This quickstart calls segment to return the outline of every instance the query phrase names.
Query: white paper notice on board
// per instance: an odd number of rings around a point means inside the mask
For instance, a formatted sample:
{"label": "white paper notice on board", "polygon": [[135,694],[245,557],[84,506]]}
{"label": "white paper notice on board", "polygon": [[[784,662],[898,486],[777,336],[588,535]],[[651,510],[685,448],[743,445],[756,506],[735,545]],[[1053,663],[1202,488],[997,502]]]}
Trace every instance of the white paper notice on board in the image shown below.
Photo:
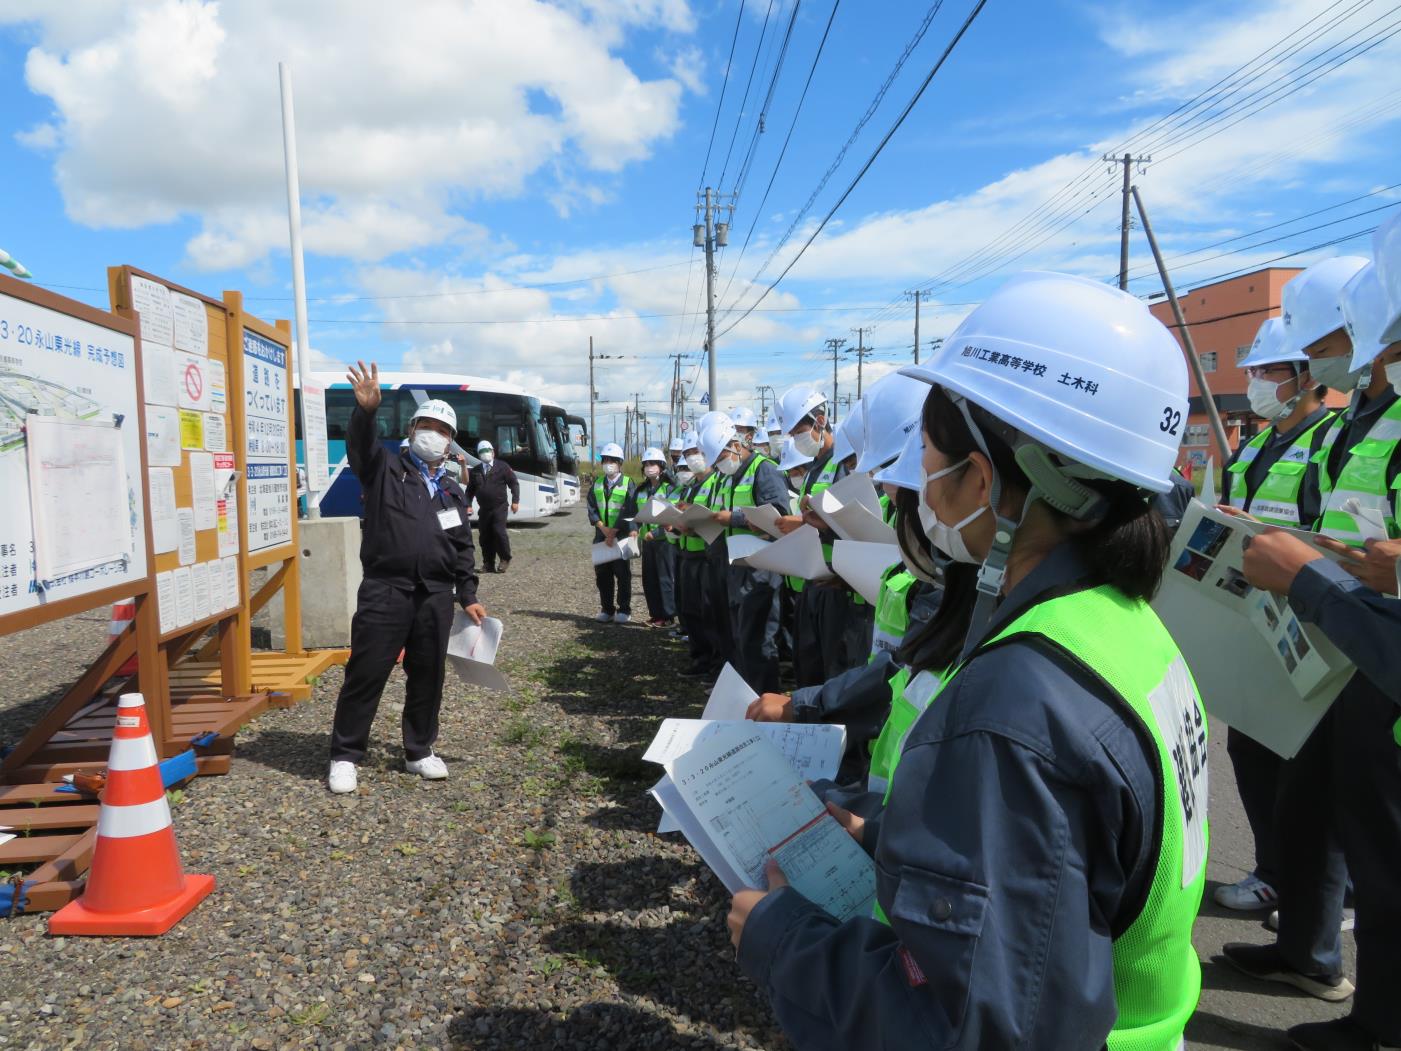
{"label": "white paper notice on board", "polygon": [[221,559],[224,577],[224,595],[230,609],[239,605],[241,601],[240,586],[240,578],[236,556],[230,556]]}
{"label": "white paper notice on board", "polygon": [[289,468],[292,447],[289,423],[288,382],[288,355],[285,347],[245,328],[242,340],[245,404],[244,434],[248,520],[245,525],[250,553],[290,543],[295,505],[293,482]]}
{"label": "white paper notice on board", "polygon": [[176,619],[178,611],[172,570],[156,574],[156,595],[158,608],[159,630],[162,635],[174,630],[177,626]]}
{"label": "white paper notice on board", "polygon": [[210,615],[217,614],[228,608],[228,604],[224,597],[224,588],[225,582],[222,564],[218,559],[206,563],[209,594],[209,605]]}
{"label": "white paper notice on board", "polygon": [[200,621],[207,619],[211,615],[210,598],[210,591],[208,575],[208,563],[199,562],[190,567],[193,597],[193,620]]}
{"label": "white paper notice on board", "polygon": [[147,403],[173,407],[177,405],[178,393],[175,354],[170,347],[147,342],[142,348],[142,364],[144,399]]}
{"label": "white paper notice on board", "polygon": [[225,417],[219,413],[205,413],[204,418],[204,449],[209,452],[223,452],[227,450],[227,439]]}
{"label": "white paper notice on board", "polygon": [[170,347],[173,341],[173,311],[170,291],[164,284],[132,274],[130,280],[133,309],[139,313],[140,332],[144,350],[146,344],[151,343]]}
{"label": "white paper notice on board", "polygon": [[216,498],[218,545],[220,557],[237,553],[239,540],[237,508],[235,456],[231,453],[214,453],[213,458]]}
{"label": "white paper notice on board", "polygon": [[172,572],[176,601],[176,627],[182,627],[193,622],[194,618],[194,600],[191,567],[183,566]]}
{"label": "white paper notice on board", "polygon": [[200,300],[182,293],[172,291],[170,295],[173,317],[173,345],[176,349],[203,356],[208,355],[208,319],[204,304]]}
{"label": "white paper notice on board", "polygon": [[318,386],[302,385],[301,394],[305,424],[303,461],[308,479],[316,490],[316,501],[318,505],[321,497],[328,487],[330,472],[324,389]]}
{"label": "white paper notice on board", "polygon": [[201,412],[208,412],[211,408],[211,396],[208,358],[182,351],[175,351],[178,401],[179,408]]}
{"label": "white paper notice on board", "polygon": [[195,514],[193,508],[177,508],[179,561],[183,567],[194,563],[196,555],[195,522]]}
{"label": "white paper notice on board", "polygon": [[217,494],[213,459],[213,455],[207,452],[193,452],[188,455],[191,481],[195,530],[215,529],[217,525],[217,511],[216,504]]}
{"label": "white paper notice on board", "polygon": [[208,367],[208,373],[210,384],[210,409],[215,412],[222,413],[227,412],[227,393],[226,370],[224,363],[216,359],[210,359]]}
{"label": "white paper notice on board", "polygon": [[25,429],[36,578],[45,585],[83,571],[133,559],[138,542],[133,528],[122,429],[99,417],[86,421],[31,415],[26,418]]}
{"label": "white paper notice on board", "polygon": [[179,542],[179,530],[173,469],[166,467],[154,467],[149,469],[150,512],[152,527],[154,553],[158,554],[176,550]]}
{"label": "white paper notice on board", "polygon": [[180,419],[177,410],[148,404],[146,410],[146,443],[149,466],[174,467],[181,465]]}

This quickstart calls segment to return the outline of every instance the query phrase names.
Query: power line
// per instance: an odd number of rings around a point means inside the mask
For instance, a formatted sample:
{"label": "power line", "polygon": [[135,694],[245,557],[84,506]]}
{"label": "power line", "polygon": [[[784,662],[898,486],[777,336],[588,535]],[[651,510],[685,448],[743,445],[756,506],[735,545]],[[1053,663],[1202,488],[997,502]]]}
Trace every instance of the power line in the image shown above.
{"label": "power line", "polygon": [[772,283],[768,285],[758,299],[727,327],[721,335],[727,333],[757,309],[758,305],[773,291],[802,256],[859,183],[905,120],[954,49],[964,36],[988,0],[978,0],[975,5],[907,104],[847,187],[830,209],[799,251]]}
{"label": "power line", "polygon": [[743,17],[746,0],[741,0],[736,18],[729,54],[726,64],[720,93],[702,171],[697,184],[697,191],[703,187],[723,105],[741,22]]}

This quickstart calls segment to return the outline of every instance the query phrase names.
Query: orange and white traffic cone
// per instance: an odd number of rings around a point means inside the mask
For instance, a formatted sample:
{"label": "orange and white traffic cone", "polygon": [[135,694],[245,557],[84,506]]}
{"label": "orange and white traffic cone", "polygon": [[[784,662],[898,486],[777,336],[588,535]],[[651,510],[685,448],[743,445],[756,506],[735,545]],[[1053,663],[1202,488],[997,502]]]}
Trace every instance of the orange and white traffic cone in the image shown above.
{"label": "orange and white traffic cone", "polygon": [[[108,635],[109,641],[126,630],[135,619],[135,604],[134,599],[123,599],[113,604],[109,624]],[[116,672],[117,677],[128,677],[136,673],[138,666],[137,656],[133,655]]]}
{"label": "orange and white traffic cone", "polygon": [[98,822],[96,843],[84,894],[49,917],[49,932],[53,935],[88,935],[151,936],[164,934],[212,891],[216,881],[212,875],[188,875],[183,873],[142,694],[132,693],[121,695]]}

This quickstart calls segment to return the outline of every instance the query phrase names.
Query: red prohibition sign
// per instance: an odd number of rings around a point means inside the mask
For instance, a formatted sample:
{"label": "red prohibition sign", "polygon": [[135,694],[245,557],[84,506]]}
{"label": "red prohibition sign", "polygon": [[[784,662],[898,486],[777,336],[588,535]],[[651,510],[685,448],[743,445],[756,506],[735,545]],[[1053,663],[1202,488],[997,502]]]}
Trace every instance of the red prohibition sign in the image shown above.
{"label": "red prohibition sign", "polygon": [[186,366],[184,381],[187,393],[191,399],[198,400],[201,396],[203,388],[203,380],[201,368],[195,362]]}

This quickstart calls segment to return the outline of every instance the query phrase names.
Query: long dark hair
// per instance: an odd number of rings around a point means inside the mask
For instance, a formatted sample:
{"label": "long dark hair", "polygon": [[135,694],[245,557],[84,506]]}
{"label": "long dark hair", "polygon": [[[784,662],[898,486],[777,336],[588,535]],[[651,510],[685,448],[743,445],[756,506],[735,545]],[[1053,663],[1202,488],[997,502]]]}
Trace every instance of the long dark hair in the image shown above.
{"label": "long dark hair", "polygon": [[[1151,599],[1160,585],[1170,549],[1171,536],[1165,521],[1140,490],[1126,482],[1105,480],[1088,483],[1107,500],[1104,515],[1089,528],[1068,533],[1068,538],[1087,568],[1086,586],[1112,585],[1130,598]],[[918,654],[916,670],[949,668],[957,660],[967,633],[975,598],[977,566],[955,562],[945,570],[945,593],[938,609],[923,632],[911,642],[911,654]],[[954,462],[980,450],[962,413],[940,386],[934,385],[925,401],[921,421],[925,433],[941,453]],[[1032,485],[1016,461],[1003,425],[978,407],[970,404],[970,411],[982,435],[1005,492],[1026,493]],[[1067,524],[1074,520],[1051,508],[1052,515]]]}

